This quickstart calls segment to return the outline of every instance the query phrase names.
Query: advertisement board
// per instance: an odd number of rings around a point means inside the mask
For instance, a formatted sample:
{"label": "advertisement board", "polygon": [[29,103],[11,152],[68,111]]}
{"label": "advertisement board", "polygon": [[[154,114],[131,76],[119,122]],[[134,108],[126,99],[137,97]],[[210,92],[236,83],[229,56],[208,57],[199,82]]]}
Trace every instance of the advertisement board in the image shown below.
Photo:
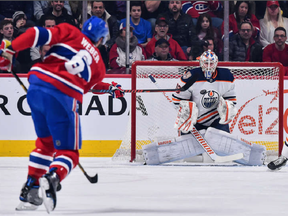
{"label": "advertisement board", "polygon": [[[88,93],[84,97],[83,103],[80,107],[82,134],[84,144],[82,154],[84,156],[112,156],[121,143],[121,139],[125,134],[129,120],[130,102],[131,98],[128,92],[123,99],[114,99],[107,94],[99,95]],[[273,141],[278,132],[278,109],[277,90],[268,86],[265,80],[254,80],[250,82],[246,80],[236,80],[236,85],[238,114],[230,125],[230,128],[233,134],[250,141]],[[31,116],[29,107],[26,100],[26,94],[14,77],[0,77],[0,156],[26,156],[34,146],[36,136]],[[284,80],[284,85],[284,134],[288,133],[287,122],[288,108],[285,103],[288,99],[288,80]],[[116,81],[122,85],[123,89],[131,89],[131,82],[129,77],[117,77],[115,78],[105,78],[104,82]],[[28,87],[29,85],[26,77],[20,77],[24,84]]]}

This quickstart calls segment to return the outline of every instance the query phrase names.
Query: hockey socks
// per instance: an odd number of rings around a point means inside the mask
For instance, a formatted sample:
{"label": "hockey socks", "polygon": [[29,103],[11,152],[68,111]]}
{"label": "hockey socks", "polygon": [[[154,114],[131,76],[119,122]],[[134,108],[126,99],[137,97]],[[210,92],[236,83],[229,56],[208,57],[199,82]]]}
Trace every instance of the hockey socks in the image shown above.
{"label": "hockey socks", "polygon": [[55,151],[53,144],[53,141],[51,135],[50,137],[44,138],[37,138],[36,143],[36,148],[30,153],[28,169],[28,175],[35,178],[36,180],[34,184],[39,185],[38,179],[46,173],[49,169],[50,164],[53,160],[53,155]]}
{"label": "hockey socks", "polygon": [[79,153],[78,151],[66,150],[58,150],[56,154],[54,160],[50,165],[50,169],[55,168],[57,168],[56,172],[59,177],[60,181],[61,182],[71,171],[77,165],[79,161]]}

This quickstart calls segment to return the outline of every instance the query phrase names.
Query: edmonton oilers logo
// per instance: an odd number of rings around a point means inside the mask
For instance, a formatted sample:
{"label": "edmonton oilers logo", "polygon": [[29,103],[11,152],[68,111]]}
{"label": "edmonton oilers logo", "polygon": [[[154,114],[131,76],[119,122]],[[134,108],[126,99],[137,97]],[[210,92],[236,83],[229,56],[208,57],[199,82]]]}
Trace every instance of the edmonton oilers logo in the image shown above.
{"label": "edmonton oilers logo", "polygon": [[215,90],[211,90],[205,91],[207,90],[203,90],[199,93],[203,94],[201,101],[201,103],[203,107],[208,109],[209,108],[213,107],[218,101],[219,100],[219,96],[218,92],[214,91]]}

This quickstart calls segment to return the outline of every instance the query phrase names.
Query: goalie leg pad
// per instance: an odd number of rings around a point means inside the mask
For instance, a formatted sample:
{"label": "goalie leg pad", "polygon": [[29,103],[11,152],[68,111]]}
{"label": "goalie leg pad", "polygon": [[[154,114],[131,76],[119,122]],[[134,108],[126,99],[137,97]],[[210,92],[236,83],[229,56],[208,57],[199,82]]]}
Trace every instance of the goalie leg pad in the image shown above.
{"label": "goalie leg pad", "polygon": [[146,164],[151,165],[155,165],[163,163],[167,163],[183,159],[190,157],[195,156],[204,152],[203,148],[201,147],[197,141],[191,134],[187,134],[180,137],[178,137],[172,142],[168,144],[158,145],[158,143],[154,142],[148,145],[142,147],[143,151],[143,156],[146,163]]}
{"label": "goalie leg pad", "polygon": [[259,165],[263,165],[266,159],[266,148],[265,146],[252,143],[252,148],[250,154],[248,165],[256,166]]}
{"label": "goalie leg pad", "polygon": [[146,164],[152,165],[156,165],[160,164],[159,156],[158,151],[158,146],[156,142],[153,142],[153,143],[146,145],[142,147],[143,153],[143,158]]}
{"label": "goalie leg pad", "polygon": [[234,162],[236,162],[245,165],[262,165],[265,160],[266,156],[266,148],[263,146],[255,144],[250,143],[246,141],[239,140],[237,136],[232,135],[229,133],[210,127],[209,127],[206,132],[204,137],[206,141],[210,144],[211,148],[220,156],[229,155],[240,153],[243,153],[244,157],[241,159]]}

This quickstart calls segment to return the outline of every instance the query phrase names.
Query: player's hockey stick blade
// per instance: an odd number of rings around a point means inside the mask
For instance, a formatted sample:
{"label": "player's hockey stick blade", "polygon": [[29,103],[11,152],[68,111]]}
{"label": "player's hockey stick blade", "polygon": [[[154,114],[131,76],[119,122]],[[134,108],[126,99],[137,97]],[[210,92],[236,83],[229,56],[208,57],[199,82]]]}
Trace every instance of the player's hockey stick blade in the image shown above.
{"label": "player's hockey stick blade", "polygon": [[78,163],[78,165],[81,170],[84,174],[90,183],[94,183],[93,184],[98,182],[98,176],[97,172],[96,175],[91,177],[91,176],[88,175],[80,163]]}
{"label": "player's hockey stick blade", "polygon": [[217,155],[215,161],[216,163],[220,163],[232,161],[238,160],[243,158],[244,157],[243,153],[239,153],[237,154],[225,156],[221,156]]}

